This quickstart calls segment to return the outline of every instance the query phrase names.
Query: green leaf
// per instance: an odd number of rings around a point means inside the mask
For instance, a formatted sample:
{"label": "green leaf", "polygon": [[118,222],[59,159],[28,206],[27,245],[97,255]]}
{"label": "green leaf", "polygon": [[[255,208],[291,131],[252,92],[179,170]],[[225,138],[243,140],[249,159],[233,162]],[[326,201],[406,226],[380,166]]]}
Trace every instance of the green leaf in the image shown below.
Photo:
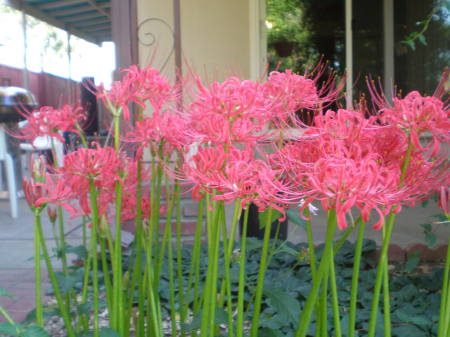
{"label": "green leaf", "polygon": [[75,246],[67,245],[65,248],[66,253],[74,254],[75,255],[80,258],[84,260],[87,258],[88,253],[86,247],[82,245]]}
{"label": "green leaf", "polygon": [[282,333],[279,329],[263,328],[258,331],[258,336],[261,337],[285,337],[286,335]]}
{"label": "green leaf", "polygon": [[[200,329],[201,325],[202,313],[201,311],[197,316],[195,316],[190,324],[182,324],[182,328],[184,332],[188,333]],[[216,308],[215,320],[215,324],[226,324],[228,321],[228,316],[225,310],[221,308]],[[100,336],[103,337],[108,337],[106,336]]]}
{"label": "green leaf", "polygon": [[415,48],[415,44],[413,40],[407,39],[409,40],[400,41],[403,43],[407,45],[413,50],[417,49]]}
{"label": "green leaf", "polygon": [[306,229],[306,220],[305,220],[300,216],[299,209],[297,208],[291,208],[287,210],[287,217],[289,221],[289,223],[292,223],[305,229]]}
{"label": "green leaf", "polygon": [[16,297],[5,289],[4,288],[0,288],[0,297],[8,297],[12,299],[16,299]]}
{"label": "green leaf", "polygon": [[281,289],[269,288],[264,289],[264,293],[267,297],[268,304],[274,307],[276,312],[284,315],[288,318],[290,322],[295,322],[298,320],[300,309],[300,305],[296,298],[288,294]]}
{"label": "green leaf", "polygon": [[422,223],[424,224],[420,224],[420,225],[423,229],[425,233],[430,232],[432,231],[432,227],[431,224],[427,223]]}
{"label": "green leaf", "polygon": [[49,337],[49,334],[41,327],[34,325],[28,327],[23,331],[22,336],[25,337]]}
{"label": "green leaf", "polygon": [[120,337],[120,336],[114,329],[106,327],[102,327],[100,331],[100,337]]}
{"label": "green leaf", "polygon": [[[259,226],[261,229],[265,227],[269,220],[271,224],[272,223],[276,220],[283,217],[283,215],[277,210],[268,208],[262,212],[258,212],[259,224]],[[269,213],[271,213],[271,215],[270,219],[268,219]]]}
{"label": "green leaf", "polygon": [[413,325],[403,325],[401,326],[395,326],[392,328],[392,332],[394,336],[400,336],[398,337],[409,336],[424,336],[424,331]]}
{"label": "green leaf", "polygon": [[408,256],[408,259],[405,264],[405,271],[409,273],[411,273],[418,265],[420,261],[420,256],[419,252],[414,252]]}
{"label": "green leaf", "polygon": [[21,331],[22,327],[20,324],[12,324],[8,322],[2,322],[4,323],[0,323],[0,335],[4,335],[11,336],[15,337],[19,335]]}
{"label": "green leaf", "polygon": [[419,34],[417,37],[420,42],[424,45],[426,46],[427,44],[425,36],[423,34]]}
{"label": "green leaf", "polygon": [[55,273],[61,293],[63,294],[67,294],[69,292],[73,289],[74,289],[75,285],[79,279],[79,278],[76,274],[70,273],[72,274],[65,275],[61,272],[57,272],[59,273]]}
{"label": "green leaf", "polygon": [[433,233],[426,233],[425,236],[425,241],[428,247],[431,248],[437,243],[437,238],[435,234]]}

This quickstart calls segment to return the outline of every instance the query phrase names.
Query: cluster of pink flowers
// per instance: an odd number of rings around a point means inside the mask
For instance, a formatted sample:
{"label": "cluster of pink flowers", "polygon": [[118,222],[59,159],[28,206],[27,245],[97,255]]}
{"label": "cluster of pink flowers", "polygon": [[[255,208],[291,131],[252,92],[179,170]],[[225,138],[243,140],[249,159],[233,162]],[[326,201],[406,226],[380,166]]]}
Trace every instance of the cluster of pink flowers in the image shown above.
{"label": "cluster of pink flowers", "polygon": [[165,103],[172,101],[175,96],[175,90],[160,73],[156,69],[150,68],[139,69],[136,65],[124,70],[125,74],[122,80],[114,82],[110,90],[106,90],[100,87],[99,93],[97,97],[103,99],[112,112],[121,114],[123,112],[124,119],[128,120],[130,117],[130,112],[129,107],[131,103],[137,103],[142,109],[146,109],[146,103],[149,103],[155,112],[159,112]]}
{"label": "cluster of pink flowers", "polygon": [[[43,203],[77,200],[79,204],[78,214],[90,214],[89,189],[92,181],[98,191],[100,213],[107,215],[114,201],[114,189],[117,182],[123,185],[122,220],[132,219],[136,215],[137,167],[136,161],[148,149],[151,157],[159,162],[173,160],[178,164],[173,176],[193,185],[193,193],[197,198],[211,192],[216,200],[232,201],[239,200],[245,208],[252,201],[261,209],[272,207],[281,211],[299,203],[305,207],[314,202],[320,202],[325,210],[336,209],[340,229],[347,227],[346,218],[351,209],[357,208],[366,222],[373,210],[380,215],[374,228],[382,228],[384,216],[389,212],[400,210],[403,205],[413,205],[449,184],[449,165],[441,144],[449,141],[449,107],[436,97],[424,97],[415,91],[403,98],[395,97],[392,104],[376,99],[379,109],[367,119],[364,111],[352,110],[326,111],[322,109],[338,96],[338,89],[329,86],[334,80],[329,80],[327,89],[317,87],[317,79],[289,72],[272,72],[264,83],[231,77],[221,83],[215,82],[207,86],[196,77],[196,93],[183,111],[174,106],[176,89],[153,68],[139,69],[134,66],[127,70],[123,80],[114,83],[110,91],[101,91],[98,97],[106,102],[115,113],[122,110],[124,119],[129,119],[129,104],[134,103],[143,108],[150,104],[153,114],[137,120],[122,141],[137,144],[137,155],[131,157],[107,147],[81,148],[65,156],[64,166],[52,173],[65,183],[61,186],[48,176],[41,184],[26,183],[30,202],[37,207]],[[79,130],[75,127],[83,118],[80,110],[66,107],[60,110],[46,107],[28,116],[30,134],[57,136],[61,132]],[[302,135],[267,145],[272,129],[282,136],[289,125],[302,126]],[[296,114],[300,110],[308,110],[314,114],[313,125],[308,127],[300,123]],[[141,207],[146,215],[150,215],[150,201],[144,196]],[[421,137],[427,134],[432,138],[430,144],[424,144]],[[144,183],[150,176],[146,171],[143,176]]]}
{"label": "cluster of pink flowers", "polygon": [[59,109],[56,109],[52,107],[45,106],[36,111],[26,113],[22,113],[27,121],[26,125],[20,129],[20,133],[14,135],[15,137],[32,142],[38,137],[48,136],[56,138],[64,143],[64,139],[62,135],[65,132],[71,132],[79,134],[81,125],[86,119],[86,116],[81,107],[74,108],[68,105],[66,105]]}

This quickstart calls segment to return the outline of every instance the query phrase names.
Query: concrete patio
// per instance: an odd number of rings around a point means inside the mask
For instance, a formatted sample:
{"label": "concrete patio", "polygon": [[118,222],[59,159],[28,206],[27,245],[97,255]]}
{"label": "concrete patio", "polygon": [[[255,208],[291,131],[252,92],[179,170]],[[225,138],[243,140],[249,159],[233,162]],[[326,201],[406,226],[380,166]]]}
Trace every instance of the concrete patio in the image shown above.
{"label": "concrete patio", "polygon": [[[34,298],[35,280],[33,266],[34,266],[33,255],[33,214],[29,209],[24,199],[21,199],[19,205],[19,219],[12,219],[9,210],[9,204],[7,200],[0,200],[0,288],[4,288],[16,297],[14,300],[6,297],[0,297],[0,306],[4,307],[16,321],[22,321],[26,316],[28,312],[34,308]],[[68,243],[74,245],[82,243],[82,236],[80,228],[75,225],[79,223],[75,221],[72,225],[68,220],[66,230]],[[48,243],[48,248],[50,252],[55,246],[55,242],[53,238],[51,224],[46,217],[46,213],[42,215],[44,235]],[[45,268],[42,273],[43,289],[44,293],[49,287],[48,279]],[[4,317],[0,315],[0,322],[4,321]]]}

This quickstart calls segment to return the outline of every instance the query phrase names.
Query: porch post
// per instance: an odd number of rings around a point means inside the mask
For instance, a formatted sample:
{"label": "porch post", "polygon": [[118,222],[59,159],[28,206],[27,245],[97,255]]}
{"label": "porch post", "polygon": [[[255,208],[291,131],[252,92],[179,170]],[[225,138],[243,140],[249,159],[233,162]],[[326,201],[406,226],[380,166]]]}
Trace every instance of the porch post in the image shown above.
{"label": "porch post", "polygon": [[118,70],[129,67],[130,65],[138,63],[137,42],[137,9],[136,0],[111,0],[112,28],[112,39],[115,44],[116,62],[116,69],[115,78],[117,80],[119,75],[117,71]]}
{"label": "porch post", "polygon": [[395,72],[394,63],[394,9],[393,0],[383,0],[383,25],[384,29],[383,33],[384,55],[384,79],[383,84],[385,91],[386,98],[390,100],[392,96],[394,88],[394,70]]}
{"label": "porch post", "polygon": [[346,105],[347,109],[351,109],[353,105],[353,39],[352,24],[353,20],[352,7],[352,0],[345,0],[345,43],[346,75]]}
{"label": "porch post", "polygon": [[27,20],[25,12],[21,9],[22,17],[22,24],[23,44],[23,63],[24,61],[23,70],[23,87],[28,90],[29,90],[29,75],[28,71],[27,52],[28,47],[27,42]]}

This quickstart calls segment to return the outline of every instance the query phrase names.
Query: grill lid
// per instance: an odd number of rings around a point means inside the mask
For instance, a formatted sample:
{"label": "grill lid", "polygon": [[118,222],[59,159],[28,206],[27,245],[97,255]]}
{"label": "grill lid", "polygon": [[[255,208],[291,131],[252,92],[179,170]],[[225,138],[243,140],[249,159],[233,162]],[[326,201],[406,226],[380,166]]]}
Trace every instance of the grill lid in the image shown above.
{"label": "grill lid", "polygon": [[8,87],[0,86],[0,123],[13,122],[17,122],[24,119],[24,116],[18,112],[24,109],[32,109],[37,106],[36,100],[33,94],[29,91],[23,88],[17,87]]}

